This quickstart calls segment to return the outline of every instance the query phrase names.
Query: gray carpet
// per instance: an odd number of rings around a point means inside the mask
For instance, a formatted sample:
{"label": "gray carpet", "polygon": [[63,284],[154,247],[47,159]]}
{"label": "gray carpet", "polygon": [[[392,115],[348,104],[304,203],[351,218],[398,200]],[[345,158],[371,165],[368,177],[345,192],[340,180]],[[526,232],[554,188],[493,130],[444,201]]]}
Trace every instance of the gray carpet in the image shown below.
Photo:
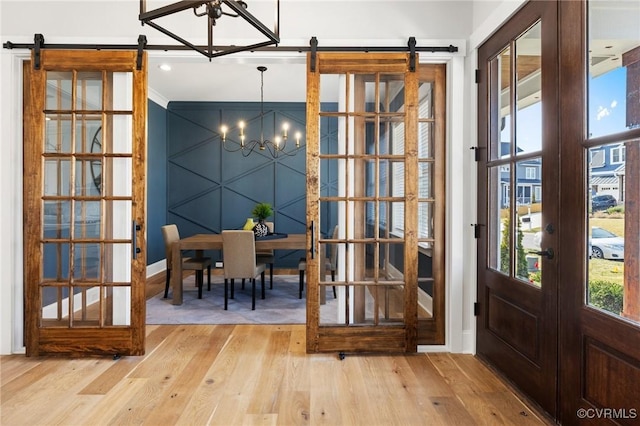
{"label": "gray carpet", "polygon": [[197,291],[193,275],[184,279],[183,304],[178,306],[171,304],[171,290],[168,299],[163,299],[163,291],[147,301],[147,311],[146,320],[147,324],[304,324],[306,320],[305,292],[302,299],[298,299],[298,289],[299,285],[298,276],[274,276],[273,289],[269,289],[269,282],[268,273],[265,282],[265,289],[266,297],[263,301],[260,297],[260,279],[256,279],[256,311],[251,311],[251,285],[248,280],[243,291],[241,287],[241,282],[236,279],[235,290],[235,299],[229,299],[227,312],[224,308],[224,279],[220,276],[212,276],[211,291],[207,291],[206,273],[202,299],[197,299]]}

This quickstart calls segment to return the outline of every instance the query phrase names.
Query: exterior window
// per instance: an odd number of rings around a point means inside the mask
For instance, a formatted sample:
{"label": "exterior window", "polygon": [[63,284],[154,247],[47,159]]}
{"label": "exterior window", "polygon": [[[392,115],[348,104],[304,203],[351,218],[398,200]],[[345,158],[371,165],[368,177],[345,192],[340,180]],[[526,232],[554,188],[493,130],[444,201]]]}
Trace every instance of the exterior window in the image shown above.
{"label": "exterior window", "polygon": [[624,163],[625,161],[625,147],[623,146],[617,146],[619,147],[612,148],[611,151],[611,163],[613,164],[617,164]]}
{"label": "exterior window", "polygon": [[[588,113],[588,136],[583,144],[587,157],[592,161],[586,165],[587,193],[585,210],[588,215],[586,234],[586,245],[589,257],[585,301],[590,307],[640,324],[640,260],[637,255],[640,251],[640,198],[640,140],[636,129],[640,128],[640,107],[638,89],[640,78],[640,33],[633,31],[623,35],[619,31],[621,23],[627,16],[638,16],[613,6],[614,2],[591,0],[589,4]],[[606,141],[596,139],[607,136]]]}
{"label": "exterior window", "polygon": [[527,167],[526,170],[526,179],[535,179],[536,177],[536,168],[532,167]]}

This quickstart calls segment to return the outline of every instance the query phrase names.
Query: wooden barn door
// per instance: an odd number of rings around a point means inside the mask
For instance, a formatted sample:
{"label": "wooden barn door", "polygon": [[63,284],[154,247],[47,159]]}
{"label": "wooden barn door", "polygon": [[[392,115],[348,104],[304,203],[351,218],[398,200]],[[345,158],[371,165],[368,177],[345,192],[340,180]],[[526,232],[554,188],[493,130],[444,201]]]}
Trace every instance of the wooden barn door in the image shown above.
{"label": "wooden barn door", "polygon": [[[146,54],[138,59],[137,52],[43,50],[25,66],[24,95],[24,218],[25,343],[27,356],[51,354],[84,355],[89,354],[140,355],[144,353],[145,321],[145,178],[147,89],[146,76]],[[142,65],[137,69],[137,59]]]}

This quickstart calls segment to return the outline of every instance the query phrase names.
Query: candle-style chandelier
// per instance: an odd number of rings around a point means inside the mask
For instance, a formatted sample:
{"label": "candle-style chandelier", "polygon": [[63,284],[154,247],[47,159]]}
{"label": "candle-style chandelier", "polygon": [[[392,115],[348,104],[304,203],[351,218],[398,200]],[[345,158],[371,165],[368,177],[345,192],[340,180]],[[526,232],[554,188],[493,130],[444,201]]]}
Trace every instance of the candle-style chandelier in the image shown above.
{"label": "candle-style chandelier", "polygon": [[[220,128],[222,138],[222,145],[225,150],[229,152],[236,152],[240,151],[245,158],[255,151],[268,151],[272,157],[276,158],[282,155],[289,156],[294,156],[300,148],[302,133],[298,131],[295,132],[295,147],[288,151],[286,149],[288,138],[289,126],[286,122],[282,124],[282,133],[279,135],[275,135],[273,141],[264,138],[264,72],[268,69],[264,66],[258,66],[257,69],[261,74],[260,127],[260,139],[246,142],[245,127],[245,121],[238,122],[239,136],[240,142],[238,148],[230,148],[226,141],[226,136],[229,129],[224,123]],[[274,130],[275,128],[275,116],[274,118]]]}

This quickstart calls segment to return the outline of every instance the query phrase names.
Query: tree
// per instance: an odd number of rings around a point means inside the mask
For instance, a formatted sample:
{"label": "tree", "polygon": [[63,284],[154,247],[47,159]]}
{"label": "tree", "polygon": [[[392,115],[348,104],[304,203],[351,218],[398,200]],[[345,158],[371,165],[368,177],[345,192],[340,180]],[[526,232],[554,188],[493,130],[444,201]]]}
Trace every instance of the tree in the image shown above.
{"label": "tree", "polygon": [[[509,275],[511,259],[509,245],[511,230],[510,221],[510,217],[508,217],[503,221],[502,235],[500,247],[500,271]],[[525,250],[522,243],[524,235],[521,229],[521,223],[518,219],[517,223],[516,254],[516,277],[529,281],[528,267]]]}

